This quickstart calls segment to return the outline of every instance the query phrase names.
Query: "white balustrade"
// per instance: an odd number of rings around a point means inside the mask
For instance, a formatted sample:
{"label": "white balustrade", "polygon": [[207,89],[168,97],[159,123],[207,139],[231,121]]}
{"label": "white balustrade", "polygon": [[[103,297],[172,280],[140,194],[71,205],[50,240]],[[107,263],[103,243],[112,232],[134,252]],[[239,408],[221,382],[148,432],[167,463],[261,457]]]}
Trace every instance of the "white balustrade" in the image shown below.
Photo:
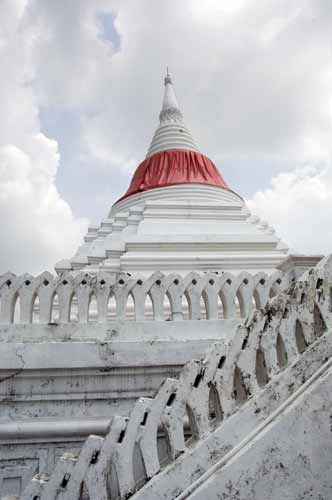
{"label": "white balustrade", "polygon": [[36,277],[27,274],[20,276],[8,273],[0,277],[0,324],[21,323],[69,323],[75,321],[86,323],[93,320],[102,323],[112,320],[124,321],[129,318],[138,321],[148,319],[160,321],[165,319],[179,321],[186,319],[196,320],[203,319],[229,319],[239,316],[245,319],[252,309],[265,307],[266,301],[287,285],[287,278],[279,271],[271,275],[261,272],[251,276],[246,272],[236,275],[226,272],[211,272],[203,274],[192,272],[183,277],[177,274],[165,275],[158,271],[149,277],[133,276],[127,273],[118,274],[102,273],[93,276],[82,272],[75,274],[68,272],[55,277],[47,271]]}

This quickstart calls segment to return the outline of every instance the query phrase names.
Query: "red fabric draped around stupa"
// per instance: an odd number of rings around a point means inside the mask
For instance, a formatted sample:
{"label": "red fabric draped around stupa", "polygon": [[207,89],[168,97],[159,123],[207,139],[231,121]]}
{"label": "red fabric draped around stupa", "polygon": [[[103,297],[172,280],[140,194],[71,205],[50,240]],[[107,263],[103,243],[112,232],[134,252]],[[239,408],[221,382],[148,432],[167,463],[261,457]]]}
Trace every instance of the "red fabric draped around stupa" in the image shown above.
{"label": "red fabric draped around stupa", "polygon": [[146,159],[140,164],[135,172],[129,188],[125,195],[119,199],[123,199],[134,194],[151,189],[180,184],[193,183],[206,184],[229,189],[226,183],[216,167],[210,159],[198,152],[190,150],[166,150],[157,153]]}

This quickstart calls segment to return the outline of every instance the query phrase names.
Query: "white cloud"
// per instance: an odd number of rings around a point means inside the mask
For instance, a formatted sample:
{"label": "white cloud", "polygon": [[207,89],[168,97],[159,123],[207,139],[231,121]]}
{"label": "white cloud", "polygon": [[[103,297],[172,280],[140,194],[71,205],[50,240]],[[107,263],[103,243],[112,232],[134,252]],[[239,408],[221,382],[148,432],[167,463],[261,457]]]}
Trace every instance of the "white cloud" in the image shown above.
{"label": "white cloud", "polygon": [[[142,1],[135,3],[125,0],[119,3],[102,0],[95,2],[84,0],[69,2],[62,0],[56,2],[32,0],[25,19],[26,33],[37,32],[31,57],[35,68],[35,88],[40,101],[51,109],[55,106],[79,109],[82,118],[81,145],[88,146],[88,153],[102,169],[106,157],[110,169],[119,172],[119,163],[123,162],[123,171],[127,172],[127,158],[143,158],[157,120],[162,93],[162,77],[167,63],[174,74],[179,97],[184,109],[187,120],[204,152],[221,160],[246,156],[306,162],[313,151],[323,156],[330,143],[328,129],[332,123],[331,111],[325,103],[332,97],[331,84],[332,67],[329,40],[332,17],[332,5],[324,0],[297,0],[292,3],[276,0],[259,3],[240,0],[233,2],[224,0],[203,2],[194,0]],[[114,26],[121,39],[120,51],[115,51],[111,40],[104,36],[100,13],[114,16]],[[310,151],[302,146],[311,141]]]}
{"label": "white cloud", "polygon": [[321,167],[301,167],[291,172],[282,173],[272,178],[271,187],[264,191],[258,191],[248,203],[250,209],[255,213],[271,223],[286,242],[297,252],[319,254],[332,253],[332,233],[331,229],[332,211],[332,165]]}
{"label": "white cloud", "polygon": [[0,90],[0,103],[2,111],[0,117],[0,204],[1,248],[0,267],[1,273],[10,270],[17,272],[39,272],[45,269],[52,269],[56,260],[73,252],[80,241],[86,226],[86,221],[75,218],[68,204],[61,197],[56,187],[55,180],[59,163],[59,155],[57,142],[45,136],[41,131],[38,115],[39,111],[31,84],[29,80],[33,70],[28,61],[26,39],[21,37],[19,26],[24,12],[24,2],[7,2],[1,7],[3,15],[0,22],[0,66],[5,69],[7,78],[3,78]]}
{"label": "white cloud", "polygon": [[49,139],[41,133],[30,137],[31,148],[30,152],[26,152],[12,144],[0,147],[0,188],[1,244],[2,248],[0,262],[2,271],[9,270],[17,272],[39,272],[45,269],[53,269],[54,263],[65,255],[71,255],[80,242],[86,227],[86,221],[75,219],[69,206],[60,196],[56,188],[54,176],[57,168],[59,155],[56,142]]}
{"label": "white cloud", "polygon": [[42,0],[29,0],[22,24],[22,28],[25,40],[30,39],[29,61],[34,69],[34,88],[39,104],[46,106],[88,110],[94,108],[101,94],[105,95],[107,90],[110,57],[114,54],[113,46],[108,40],[103,38],[103,28],[98,16],[102,12],[112,13],[114,1],[104,0],[93,2],[86,0],[73,0],[69,2],[61,0],[55,2]]}

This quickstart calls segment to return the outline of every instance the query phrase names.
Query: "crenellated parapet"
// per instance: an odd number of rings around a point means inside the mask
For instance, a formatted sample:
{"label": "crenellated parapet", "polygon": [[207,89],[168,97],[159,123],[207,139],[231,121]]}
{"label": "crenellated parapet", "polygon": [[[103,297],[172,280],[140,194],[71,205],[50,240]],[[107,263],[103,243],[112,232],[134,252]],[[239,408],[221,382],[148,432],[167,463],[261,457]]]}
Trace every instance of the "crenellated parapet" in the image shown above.
{"label": "crenellated parapet", "polygon": [[288,284],[288,278],[280,270],[271,275],[261,272],[254,275],[244,272],[237,275],[226,272],[189,273],[184,277],[174,273],[167,275],[157,271],[149,277],[124,273],[117,274],[102,272],[92,276],[83,272],[74,273],[66,272],[58,276],[45,272],[36,277],[27,274],[19,276],[9,273],[0,277],[0,324],[31,323],[47,324],[51,323],[64,324],[72,322],[85,323],[92,321],[103,323],[112,320],[124,321],[130,317],[136,321],[153,320],[157,321],[168,320],[180,321],[184,319],[201,320],[231,319],[237,317],[246,318],[252,309],[264,307],[268,300],[275,295]]}
{"label": "crenellated parapet", "polygon": [[[36,476],[23,493],[20,500],[45,499],[80,500],[86,493],[89,500],[102,500],[114,498],[126,499],[136,492],[135,499],[155,499],[157,490],[161,498],[188,498],[181,491],[200,475],[213,454],[236,454],[235,443],[226,446],[226,435],[229,442],[234,432],[238,440],[249,428],[244,411],[248,402],[248,420],[254,420],[264,429],[268,414],[279,412],[307,385],[315,374],[319,374],[332,356],[331,330],[332,326],[332,257],[328,257],[289,286],[287,290],[279,293],[251,315],[244,326],[239,326],[235,337],[227,344],[223,342],[214,344],[201,360],[193,360],[185,366],[178,379],[166,379],[154,398],[139,398],[129,418],[117,417],[113,419],[106,437],[90,436],[84,445],[79,456],[65,454],[58,462],[52,476]],[[169,447],[168,465],[161,463],[158,453],[157,434],[159,427],[164,429]],[[139,450],[146,476],[139,480],[135,477],[133,457],[135,450]],[[227,429],[227,422],[238,414],[243,411],[238,428]],[[187,474],[170,475],[188,459]],[[184,424],[188,418],[191,431],[191,440],[185,441]],[[206,439],[208,443],[209,460],[202,444]],[[252,435],[244,435],[244,441],[249,442]],[[200,447],[200,453],[196,456],[194,451]],[[195,468],[194,476],[188,473]],[[222,433],[226,429],[223,441]],[[214,441],[208,440],[213,435]]]}

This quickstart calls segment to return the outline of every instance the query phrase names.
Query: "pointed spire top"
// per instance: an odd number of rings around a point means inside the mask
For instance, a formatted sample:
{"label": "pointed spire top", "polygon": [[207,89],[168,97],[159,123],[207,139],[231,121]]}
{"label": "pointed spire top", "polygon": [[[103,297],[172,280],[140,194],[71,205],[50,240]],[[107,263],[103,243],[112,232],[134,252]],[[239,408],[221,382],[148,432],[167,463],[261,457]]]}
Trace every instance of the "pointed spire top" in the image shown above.
{"label": "pointed spire top", "polygon": [[164,78],[164,82],[165,86],[168,84],[172,84],[171,74],[170,76],[169,71],[168,65],[166,68],[166,77]]}
{"label": "pointed spire top", "polygon": [[174,89],[172,80],[167,67],[167,73],[164,79],[164,83],[165,87],[162,108],[159,118],[160,118],[160,124],[168,121],[182,121],[183,117],[178,104]]}

